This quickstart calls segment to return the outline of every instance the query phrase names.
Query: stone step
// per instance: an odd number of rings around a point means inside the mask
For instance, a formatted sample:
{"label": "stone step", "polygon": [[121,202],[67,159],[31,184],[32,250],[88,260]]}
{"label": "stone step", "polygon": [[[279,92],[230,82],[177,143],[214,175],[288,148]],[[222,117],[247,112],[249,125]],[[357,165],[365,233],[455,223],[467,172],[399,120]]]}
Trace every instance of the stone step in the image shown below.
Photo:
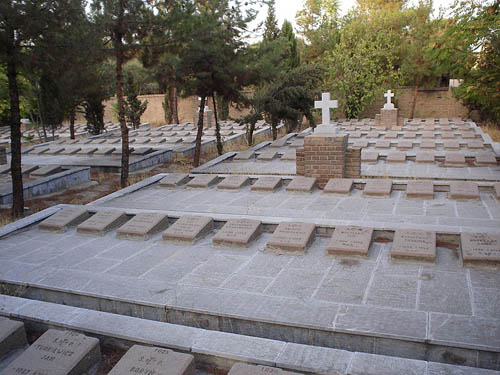
{"label": "stone step", "polygon": [[[151,359],[148,366],[166,358],[166,362],[170,364],[168,372],[158,373],[187,374],[193,370],[193,356],[197,368],[209,368],[216,373],[225,373],[229,371],[229,375],[262,375],[266,374],[287,375],[291,373],[333,374],[340,375],[441,375],[446,374],[469,375],[496,375],[499,371],[375,354],[299,344],[277,340],[221,332],[154,321],[44,302],[27,300],[20,297],[0,296],[0,314],[14,316],[28,323],[37,323],[39,327],[50,326],[73,330],[99,336],[103,342],[114,347],[127,347],[134,345],[121,359],[110,374],[127,374],[126,368],[138,364],[137,368],[147,368],[143,361],[137,362],[141,357]],[[83,362],[98,362],[98,357],[83,357]],[[45,312],[42,326],[37,313],[39,308]],[[99,341],[71,331],[64,331],[81,338]],[[65,333],[51,328],[48,332],[61,334]],[[34,309],[27,309],[28,305],[33,305]],[[68,341],[60,341],[61,345]],[[179,353],[172,350],[185,352]]]}

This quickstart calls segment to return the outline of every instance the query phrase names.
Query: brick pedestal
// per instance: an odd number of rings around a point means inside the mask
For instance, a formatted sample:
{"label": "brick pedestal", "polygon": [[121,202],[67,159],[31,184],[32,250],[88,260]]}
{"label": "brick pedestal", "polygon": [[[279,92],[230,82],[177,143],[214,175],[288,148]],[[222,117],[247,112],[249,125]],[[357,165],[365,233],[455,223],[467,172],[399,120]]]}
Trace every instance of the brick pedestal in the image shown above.
{"label": "brick pedestal", "polygon": [[381,109],[380,120],[380,125],[382,126],[393,127],[398,126],[398,110],[399,109],[396,108],[392,109]]}
{"label": "brick pedestal", "polygon": [[348,135],[326,136],[314,134],[304,138],[304,147],[296,150],[296,173],[301,176],[317,178],[319,187],[324,187],[330,178],[343,178],[347,177],[356,178],[360,177],[361,148],[348,149]]}

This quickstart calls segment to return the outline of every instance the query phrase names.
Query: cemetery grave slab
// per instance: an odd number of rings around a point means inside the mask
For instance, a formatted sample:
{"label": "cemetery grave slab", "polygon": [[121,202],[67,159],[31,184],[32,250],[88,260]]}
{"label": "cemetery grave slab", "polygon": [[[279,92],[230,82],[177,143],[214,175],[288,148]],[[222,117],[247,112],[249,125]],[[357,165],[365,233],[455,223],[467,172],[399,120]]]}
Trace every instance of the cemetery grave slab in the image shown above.
{"label": "cemetery grave slab", "polygon": [[445,163],[444,161],[445,166],[456,167],[462,167],[466,166],[465,154],[461,153],[447,153],[445,156]]}
{"label": "cemetery grave slab", "polygon": [[[364,139],[356,139],[353,143],[353,147],[359,147],[364,148],[368,147],[368,141]],[[381,141],[380,139],[377,143]]]}
{"label": "cemetery grave slab", "polygon": [[98,138],[99,139],[94,139],[89,142],[89,143],[94,144],[101,144],[106,143],[106,139]]}
{"label": "cemetery grave slab", "polygon": [[285,161],[295,161],[296,159],[296,150],[289,150],[284,153],[280,159],[280,160]]}
{"label": "cemetery grave slab", "polygon": [[99,340],[95,338],[85,336],[76,332],[68,331],[61,331],[53,329],[49,329],[41,336],[24,352],[1,373],[6,375],[33,374],[68,375],[73,375],[86,373],[96,363],[100,360],[100,355]]}
{"label": "cemetery grave slab", "polygon": [[495,183],[494,186],[494,192],[498,200],[499,198],[500,200],[500,183]]}
{"label": "cemetery grave slab", "polygon": [[227,221],[221,229],[215,235],[212,240],[213,243],[219,245],[225,245],[246,246],[258,237],[261,231],[261,221],[249,219],[232,219]]}
{"label": "cemetery grave slab", "polygon": [[483,149],[484,147],[484,143],[480,140],[471,140],[467,141],[467,148],[470,149]]}
{"label": "cemetery grave slab", "polygon": [[436,257],[436,233],[431,231],[399,229],[395,233],[393,243],[391,249],[391,258],[396,259],[414,260],[423,261],[434,262]]}
{"label": "cemetery grave slab", "polygon": [[363,195],[368,196],[379,196],[386,197],[390,196],[392,189],[392,181],[387,179],[375,179],[373,180],[369,180],[366,184],[363,191]]}
{"label": "cemetery grave slab", "polygon": [[251,364],[247,363],[239,362],[234,364],[228,374],[229,375],[302,375],[295,372],[286,371],[279,368]]}
{"label": "cemetery grave slab", "polygon": [[435,156],[434,152],[417,152],[416,155],[416,163],[434,163],[435,161]]}
{"label": "cemetery grave slab", "polygon": [[89,214],[86,208],[80,207],[66,207],[61,210],[57,212],[43,221],[38,225],[39,230],[44,231],[53,231],[61,233],[65,231],[68,227],[76,225],[88,218]]}
{"label": "cemetery grave slab", "polygon": [[352,187],[353,183],[353,179],[346,179],[334,178],[329,180],[323,191],[326,193],[332,193],[337,194],[348,195]]}
{"label": "cemetery grave slab", "polygon": [[422,140],[420,143],[420,148],[423,149],[435,149],[436,144],[435,141],[427,140]]}
{"label": "cemetery grave slab", "polygon": [[462,131],[458,134],[464,139],[473,139],[477,137],[473,131]]}
{"label": "cemetery grave slab", "polygon": [[303,254],[314,240],[315,234],[315,224],[299,222],[281,222],[275,230],[272,236],[266,245],[268,249],[280,254]]}
{"label": "cemetery grave slab", "polygon": [[167,175],[167,176],[160,180],[159,185],[163,187],[174,188],[184,184],[188,182],[189,180],[189,174],[179,173],[171,173]]}
{"label": "cemetery grave slab", "polygon": [[264,176],[260,178],[251,186],[251,190],[254,191],[272,192],[280,186],[282,181],[281,177],[269,176]]}
{"label": "cemetery grave slab", "polygon": [[406,195],[407,198],[413,198],[434,199],[434,186],[432,181],[424,180],[413,180],[407,182]]}
{"label": "cemetery grave slab", "polygon": [[391,141],[387,139],[380,139],[376,141],[375,147],[379,149],[389,149],[391,146]]}
{"label": "cemetery grave slab", "polygon": [[397,148],[401,150],[409,150],[413,148],[413,144],[412,141],[408,140],[400,140],[397,145]]}
{"label": "cemetery grave slab", "polygon": [[190,375],[195,373],[194,356],[190,354],[180,353],[165,348],[153,347],[138,345],[133,345],[107,375],[135,375],[139,374],[150,375],[158,374],[179,375]]}
{"label": "cemetery grave slab", "polygon": [[228,190],[237,190],[246,185],[249,184],[250,180],[248,176],[238,175],[231,175],[233,176],[229,176],[225,177],[223,181],[222,181],[217,185],[217,189]]}
{"label": "cemetery grave slab", "polygon": [[387,139],[397,139],[398,135],[397,132],[393,131],[389,131],[385,134],[384,138]]}
{"label": "cemetery grave slab", "polygon": [[178,137],[169,137],[166,139],[166,143],[169,144],[175,144],[180,143],[184,140],[182,138]]}
{"label": "cemetery grave slab", "polygon": [[217,182],[217,175],[196,175],[192,180],[187,183],[187,187],[192,188],[207,188],[213,185]]}
{"label": "cemetery grave slab", "polygon": [[422,138],[425,139],[434,139],[435,137],[435,133],[432,131],[423,131],[422,134]]}
{"label": "cemetery grave slab", "polygon": [[496,166],[497,164],[497,160],[495,154],[492,152],[484,152],[476,154],[475,158],[476,160],[476,164],[479,166]]}
{"label": "cemetery grave slab", "polygon": [[82,223],[77,226],[77,233],[89,235],[95,235],[104,236],[107,232],[120,226],[127,220],[126,212],[113,210],[114,211],[99,211]]}
{"label": "cemetery grave slab", "polygon": [[500,264],[500,234],[474,233],[461,233],[461,244],[462,256],[464,264],[474,264],[478,263],[491,264]]}
{"label": "cemetery grave slab", "polygon": [[86,155],[90,155],[97,151],[97,148],[95,147],[83,147],[85,148],[81,148],[77,153],[77,154]]}
{"label": "cemetery grave slab", "polygon": [[278,157],[278,153],[275,151],[264,151],[258,154],[257,159],[259,161],[271,161],[277,157]]}
{"label": "cemetery grave slab", "polygon": [[293,148],[303,147],[304,145],[304,139],[296,139],[292,141],[289,146]]}
{"label": "cemetery grave slab", "polygon": [[4,318],[0,318],[0,358],[4,357],[7,353],[18,348],[21,348],[28,344],[24,325],[22,322],[16,321],[9,319]]}
{"label": "cemetery grave slab", "polygon": [[460,148],[460,146],[459,141],[452,140],[448,140],[443,142],[443,146],[445,150],[459,150]]}
{"label": "cemetery grave slab", "polygon": [[63,147],[56,147],[54,148],[50,148],[45,154],[56,155],[64,151],[65,148]]}
{"label": "cemetery grave slab", "polygon": [[377,152],[362,152],[361,157],[361,161],[364,162],[372,164],[376,164],[378,160],[379,153]]}
{"label": "cemetery grave slab", "polygon": [[416,137],[416,132],[408,131],[406,131],[403,136],[403,138],[408,139],[415,139]]}
{"label": "cemetery grave slab", "polygon": [[405,163],[406,161],[406,153],[404,152],[400,152],[394,151],[388,153],[386,161],[390,163]]}
{"label": "cemetery grave slab", "polygon": [[312,192],[313,189],[316,184],[317,179],[313,177],[296,176],[292,180],[288,185],[286,188],[287,193],[288,192],[293,192],[308,193]]}
{"label": "cemetery grave slab", "polygon": [[61,166],[59,165],[46,165],[39,168],[32,172],[31,173],[32,176],[36,176],[41,177],[48,176],[61,171]]}
{"label": "cemetery grave slab", "polygon": [[286,146],[287,142],[288,142],[288,138],[286,137],[282,137],[278,139],[269,145],[271,146],[269,147],[281,147]]}
{"label": "cemetery grave slab", "polygon": [[443,131],[441,133],[441,139],[455,139],[455,136],[453,132]]}
{"label": "cemetery grave slab", "polygon": [[251,159],[255,156],[255,152],[252,150],[246,150],[248,151],[238,152],[237,155],[232,159],[235,161],[240,161],[244,160],[246,161]]}
{"label": "cemetery grave slab", "polygon": [[373,234],[373,228],[354,226],[337,226],[327,246],[327,253],[333,255],[360,255],[367,256]]}
{"label": "cemetery grave slab", "polygon": [[361,138],[362,134],[361,131],[356,131],[349,134],[350,139],[351,138]]}
{"label": "cemetery grave slab", "polygon": [[366,137],[371,139],[376,138],[378,138],[380,134],[379,133],[378,131],[370,131],[368,132]]}
{"label": "cemetery grave slab", "polygon": [[131,219],[117,230],[117,238],[125,239],[146,240],[156,233],[165,229],[168,225],[168,217],[166,214],[158,213],[139,213]]}
{"label": "cemetery grave slab", "polygon": [[212,218],[205,216],[183,215],[171,226],[163,233],[162,237],[164,240],[171,241],[188,242],[193,243],[197,240],[203,237],[213,229],[213,222]]}
{"label": "cemetery grave slab", "polygon": [[134,155],[143,156],[153,152],[154,150],[153,148],[149,147],[136,147],[138,148],[134,148],[131,152],[131,155]]}
{"label": "cemetery grave slab", "polygon": [[101,147],[94,153],[97,155],[108,155],[114,152],[116,148],[114,147]]}
{"label": "cemetery grave slab", "polygon": [[465,199],[471,199],[476,200],[480,198],[479,191],[477,183],[466,181],[451,181],[450,184],[450,191],[448,195],[449,199],[458,199],[456,200]]}
{"label": "cemetery grave slab", "polygon": [[70,148],[66,148],[63,152],[62,150],[61,154],[68,155],[72,155],[77,153],[82,149],[79,147],[74,147]]}

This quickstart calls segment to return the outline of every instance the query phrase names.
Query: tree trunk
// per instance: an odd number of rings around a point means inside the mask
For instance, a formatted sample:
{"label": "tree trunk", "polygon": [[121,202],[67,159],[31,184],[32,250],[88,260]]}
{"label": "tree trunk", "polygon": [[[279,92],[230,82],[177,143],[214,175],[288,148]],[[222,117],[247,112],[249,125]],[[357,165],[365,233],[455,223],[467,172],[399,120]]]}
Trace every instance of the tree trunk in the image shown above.
{"label": "tree trunk", "polygon": [[255,128],[255,122],[251,122],[251,123],[247,125],[247,142],[248,146],[252,146],[253,144],[253,135]]}
{"label": "tree trunk", "polygon": [[123,50],[122,35],[117,35],[115,43],[116,67],[116,84],[117,92],[118,114],[119,121],[121,130],[122,144],[121,173],[120,184],[122,188],[126,187],[128,182],[129,168],[129,143],[128,130],[125,118],[125,105],[123,95],[123,75],[122,68],[124,61]]}
{"label": "tree trunk", "polygon": [[413,98],[411,110],[409,118],[414,118],[416,109],[416,105],[417,101],[418,91],[419,86],[420,85],[416,84],[414,89],[414,93]]}
{"label": "tree trunk", "polygon": [[272,122],[272,134],[273,140],[276,140],[277,138],[277,130],[278,122],[274,120]]}
{"label": "tree trunk", "polygon": [[179,124],[178,105],[177,90],[175,86],[173,86],[169,88],[169,100],[171,117],[171,121],[176,124]]}
{"label": "tree trunk", "polygon": [[193,164],[194,167],[198,167],[200,162],[201,146],[201,142],[203,130],[203,120],[204,114],[205,100],[206,100],[205,96],[202,96],[200,102],[199,111],[198,126],[196,140],[195,151],[194,155]]}
{"label": "tree trunk", "polygon": [[75,138],[75,125],[74,127],[75,119],[75,108],[74,106],[71,110],[70,117],[70,139],[74,140]]}
{"label": "tree trunk", "polygon": [[11,149],[11,171],[12,181],[13,201],[11,213],[13,217],[19,217],[23,215],[24,211],[24,202],[23,185],[21,163],[21,139],[20,116],[20,110],[19,95],[17,81],[17,73],[15,60],[14,31],[9,32],[10,42],[8,46],[7,69],[8,82],[9,86],[10,104]]}
{"label": "tree trunk", "polygon": [[212,97],[214,110],[215,128],[216,138],[216,142],[217,150],[219,155],[222,155],[223,151],[223,146],[221,137],[220,132],[220,126],[218,122],[217,109],[216,101],[214,92],[213,94],[212,92]]}

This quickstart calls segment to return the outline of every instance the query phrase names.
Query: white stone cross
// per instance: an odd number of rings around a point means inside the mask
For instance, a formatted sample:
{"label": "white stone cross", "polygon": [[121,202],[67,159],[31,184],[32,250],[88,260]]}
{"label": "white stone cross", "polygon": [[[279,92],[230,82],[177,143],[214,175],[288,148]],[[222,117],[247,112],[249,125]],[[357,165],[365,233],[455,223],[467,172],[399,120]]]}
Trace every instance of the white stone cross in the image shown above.
{"label": "white stone cross", "polygon": [[389,90],[383,95],[387,98],[387,102],[385,103],[383,108],[386,109],[393,109],[395,108],[393,103],[391,102],[391,98],[394,97],[394,93],[391,92],[391,90]]}
{"label": "white stone cross", "polygon": [[314,101],[315,109],[321,109],[322,111],[322,123],[321,125],[329,126],[330,124],[330,108],[338,108],[338,101],[336,100],[330,100],[330,93],[322,93],[322,100],[320,101]]}

